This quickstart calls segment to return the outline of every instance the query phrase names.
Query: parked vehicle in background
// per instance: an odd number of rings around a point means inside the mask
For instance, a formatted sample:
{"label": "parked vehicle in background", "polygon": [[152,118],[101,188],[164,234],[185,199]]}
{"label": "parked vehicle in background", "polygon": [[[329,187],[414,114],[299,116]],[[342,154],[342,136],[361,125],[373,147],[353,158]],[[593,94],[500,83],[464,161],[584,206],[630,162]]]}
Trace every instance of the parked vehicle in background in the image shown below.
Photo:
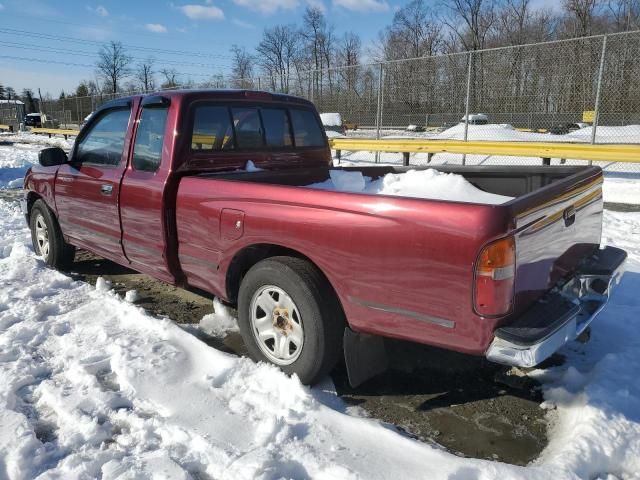
{"label": "parked vehicle in background", "polygon": [[[485,125],[489,123],[489,119],[488,115],[481,113],[474,113],[468,115],[468,124],[473,125]],[[465,117],[464,115],[461,119],[461,123],[465,123]]]}
{"label": "parked vehicle in background", "polygon": [[584,123],[567,123],[553,126],[548,129],[548,133],[555,135],[565,135],[569,133],[589,126],[588,124]]}
{"label": "parked vehicle in background", "polygon": [[393,337],[486,357],[493,362],[534,367],[567,342],[581,334],[606,303],[611,288],[620,277],[626,252],[610,247],[599,249],[602,218],[602,170],[596,166],[436,166],[439,171],[460,174],[478,196],[491,194],[512,197],[499,204],[438,200],[305,188],[332,179],[335,174],[379,179],[388,174],[407,173],[408,167],[380,166],[333,168],[330,150],[318,113],[310,102],[292,96],[250,91],[207,91],[189,90],[120,98],[100,107],[79,133],[69,157],[59,147],[42,150],[39,164],[26,173],[23,207],[31,229],[34,249],[51,267],[62,268],[73,260],[76,246],[174,285],[205,290],[238,307],[240,331],[252,359],[269,362],[311,384],[331,370],[344,354],[350,381],[355,385],[385,367],[382,337]]}
{"label": "parked vehicle in background", "polygon": [[37,128],[60,128],[60,123],[57,119],[51,118],[44,114],[38,113],[33,113],[25,115],[25,126]]}
{"label": "parked vehicle in background", "polygon": [[39,113],[30,113],[25,116],[24,122],[25,126],[30,127],[34,127],[38,128],[42,127],[42,121],[41,114]]}

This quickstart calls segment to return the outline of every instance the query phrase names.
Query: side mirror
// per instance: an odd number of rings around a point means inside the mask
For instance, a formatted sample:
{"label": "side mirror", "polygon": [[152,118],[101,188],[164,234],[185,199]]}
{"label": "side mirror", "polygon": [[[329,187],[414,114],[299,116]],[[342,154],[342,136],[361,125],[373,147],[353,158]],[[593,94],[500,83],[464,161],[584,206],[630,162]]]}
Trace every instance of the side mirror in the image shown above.
{"label": "side mirror", "polygon": [[61,165],[67,162],[67,154],[61,148],[57,147],[53,147],[44,149],[39,152],[39,164],[45,167],[56,166]]}

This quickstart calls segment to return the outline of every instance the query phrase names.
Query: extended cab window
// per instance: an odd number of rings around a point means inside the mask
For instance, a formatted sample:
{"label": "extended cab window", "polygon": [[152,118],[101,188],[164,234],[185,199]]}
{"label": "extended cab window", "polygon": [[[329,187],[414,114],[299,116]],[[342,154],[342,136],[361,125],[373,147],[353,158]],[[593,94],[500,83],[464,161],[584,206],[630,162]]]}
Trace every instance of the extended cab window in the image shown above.
{"label": "extended cab window", "polygon": [[288,116],[286,110],[275,108],[262,108],[261,113],[264,127],[267,146],[272,147],[290,147],[293,145],[290,131]]}
{"label": "extended cab window", "polygon": [[154,172],[159,168],[161,162],[162,152],[166,122],[168,111],[168,107],[148,107],[143,109],[137,131],[133,157],[133,168],[136,170]]}
{"label": "extended cab window", "polygon": [[256,149],[264,146],[264,138],[259,114],[257,108],[249,107],[242,107],[238,108],[232,108],[232,113],[236,136],[236,141],[239,149]]}
{"label": "extended cab window", "polygon": [[102,165],[110,165],[114,166],[120,163],[122,156],[125,136],[127,131],[130,113],[130,108],[108,110],[104,113],[100,117],[90,130],[81,140],[77,148],[74,160],[80,163],[86,163]]}
{"label": "extended cab window", "polygon": [[319,147],[325,145],[325,140],[319,123],[314,113],[310,110],[296,109],[290,109],[296,147]]}
{"label": "extended cab window", "polygon": [[198,151],[205,150],[229,150],[234,148],[233,130],[228,109],[226,106],[214,106],[202,105],[195,108],[194,117],[194,123],[191,142],[192,150]]}

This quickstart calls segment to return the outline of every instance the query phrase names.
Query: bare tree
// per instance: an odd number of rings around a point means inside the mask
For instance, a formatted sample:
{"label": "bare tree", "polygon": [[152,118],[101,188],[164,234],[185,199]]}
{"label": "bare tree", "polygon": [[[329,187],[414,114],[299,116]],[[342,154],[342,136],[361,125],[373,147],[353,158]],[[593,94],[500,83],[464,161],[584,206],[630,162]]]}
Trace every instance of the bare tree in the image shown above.
{"label": "bare tree", "polygon": [[592,34],[596,14],[596,10],[600,4],[600,0],[563,0],[564,9],[567,15],[568,29],[568,36],[575,37],[587,36]]}
{"label": "bare tree", "polygon": [[640,0],[609,0],[607,7],[608,14],[610,15],[612,24],[612,29],[617,32],[628,31],[634,30],[640,28]]}
{"label": "bare tree", "polygon": [[232,74],[233,84],[235,88],[252,88],[253,84],[252,79],[255,59],[246,49],[245,47],[240,47],[234,44],[231,49],[232,57]]}
{"label": "bare tree", "polygon": [[444,22],[455,34],[465,50],[477,50],[485,48],[487,40],[495,24],[496,18],[495,0],[446,0],[445,5],[448,7],[450,14]]}
{"label": "bare tree", "polygon": [[130,65],[133,59],[126,52],[121,42],[112,41],[108,44],[103,46],[99,52],[99,58],[96,64],[98,71],[110,88],[112,93],[117,93],[118,89],[118,85],[120,81],[131,74]]}
{"label": "bare tree", "polygon": [[398,10],[394,15],[392,23],[387,29],[384,35],[384,55],[385,59],[413,58],[433,55],[437,53],[442,45],[442,22],[438,20],[423,0],[414,0]]}
{"label": "bare tree", "polygon": [[164,68],[159,71],[165,79],[160,88],[167,89],[176,89],[179,85],[178,77],[178,73],[175,68],[167,69],[169,68]]}
{"label": "bare tree", "polygon": [[141,89],[146,92],[150,91],[155,89],[154,69],[155,59],[152,57],[148,57],[147,59],[139,63],[136,70],[135,75]]}
{"label": "bare tree", "polygon": [[289,91],[289,77],[296,61],[299,55],[299,34],[294,25],[279,25],[272,28],[266,28],[263,33],[263,36],[256,50],[259,55],[259,62],[265,74],[270,76],[271,88],[275,90],[278,89],[286,93]]}

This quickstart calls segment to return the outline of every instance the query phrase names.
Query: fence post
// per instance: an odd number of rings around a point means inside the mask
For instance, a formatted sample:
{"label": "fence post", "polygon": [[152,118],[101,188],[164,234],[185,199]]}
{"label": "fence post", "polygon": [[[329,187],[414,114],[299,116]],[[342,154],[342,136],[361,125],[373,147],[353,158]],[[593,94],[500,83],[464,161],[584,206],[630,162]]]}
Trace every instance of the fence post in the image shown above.
{"label": "fence post", "polygon": [[[470,114],[470,99],[472,75],[473,51],[470,51],[469,54],[468,64],[467,81],[466,91],[465,112],[465,116],[464,141],[467,142],[468,140],[469,112]],[[466,165],[466,154],[463,154],[462,161],[462,165]]]}
{"label": "fence post", "polygon": [[[596,136],[596,130],[598,126],[599,120],[600,107],[601,91],[603,73],[605,66],[606,51],[607,41],[607,35],[604,35],[602,44],[602,48],[599,68],[597,88],[596,89],[596,93],[594,117],[592,128],[591,144],[595,144]],[[593,161],[589,161],[590,166]]]}
{"label": "fence post", "polygon": [[[376,124],[376,140],[380,140],[380,129],[382,118],[382,104],[383,96],[382,98],[383,78],[383,65],[381,62],[379,65],[379,73],[378,92],[377,101]],[[375,158],[375,163],[379,163],[379,151],[376,151]]]}

